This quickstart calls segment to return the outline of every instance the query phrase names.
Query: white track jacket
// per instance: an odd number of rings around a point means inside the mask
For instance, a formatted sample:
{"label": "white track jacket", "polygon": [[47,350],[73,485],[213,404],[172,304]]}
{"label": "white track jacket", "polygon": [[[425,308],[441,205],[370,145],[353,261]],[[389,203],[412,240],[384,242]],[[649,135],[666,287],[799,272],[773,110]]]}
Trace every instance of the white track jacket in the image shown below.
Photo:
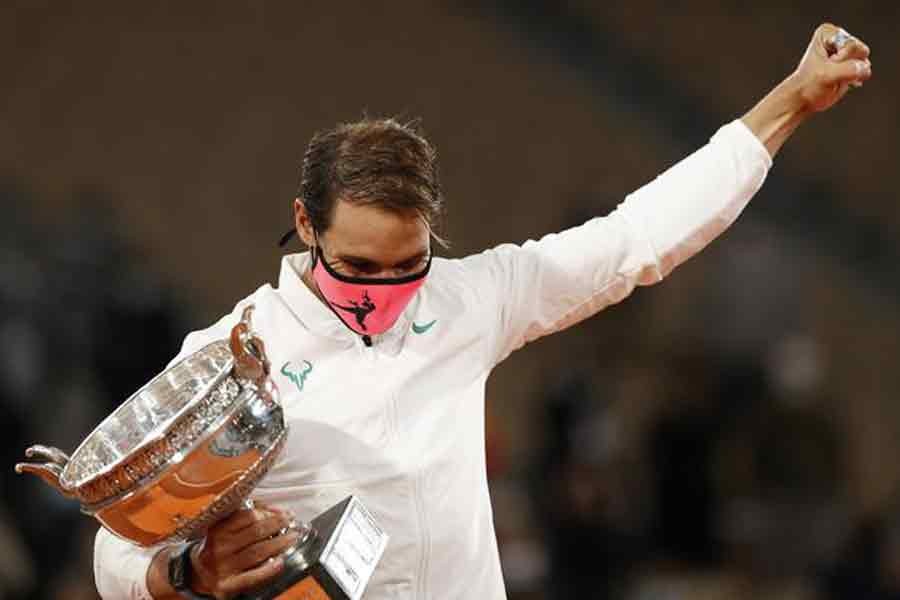
{"label": "white track jacket", "polygon": [[[255,499],[292,509],[301,519],[310,519],[350,494],[358,495],[391,537],[364,599],[502,600],[505,595],[486,476],[484,425],[485,382],[495,365],[529,341],[563,329],[628,296],[635,286],[654,284],[724,231],[736,218],[762,184],[772,163],[767,150],[740,120],[721,127],[709,143],[631,195],[609,215],[523,245],[506,244],[462,259],[434,259],[428,279],[395,325],[368,347],[313,295],[299,278],[309,261],[307,252],[283,257],[278,286],[264,285],[211,327],[188,335],[178,358],[228,334],[248,302],[256,305],[252,324],[264,340],[290,428],[286,450],[255,491]],[[101,529],[96,538],[94,564],[97,588],[104,600],[150,599],[144,578],[155,549],[139,549]]]}

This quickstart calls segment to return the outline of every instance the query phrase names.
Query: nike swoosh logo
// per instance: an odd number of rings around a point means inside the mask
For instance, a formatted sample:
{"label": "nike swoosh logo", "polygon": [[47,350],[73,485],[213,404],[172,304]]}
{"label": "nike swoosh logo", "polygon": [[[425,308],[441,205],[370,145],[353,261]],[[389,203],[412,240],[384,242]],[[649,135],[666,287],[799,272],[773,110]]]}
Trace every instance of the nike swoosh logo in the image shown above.
{"label": "nike swoosh logo", "polygon": [[420,325],[414,322],[413,321],[412,328],[413,332],[417,334],[422,334],[428,331],[437,321],[436,319],[424,325]]}

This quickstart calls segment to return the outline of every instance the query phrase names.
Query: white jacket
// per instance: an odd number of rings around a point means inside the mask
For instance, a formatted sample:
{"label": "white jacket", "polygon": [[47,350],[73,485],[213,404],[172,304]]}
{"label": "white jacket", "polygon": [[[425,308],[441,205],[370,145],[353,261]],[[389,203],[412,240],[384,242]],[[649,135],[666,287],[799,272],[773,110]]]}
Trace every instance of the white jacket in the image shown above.
{"label": "white jacket", "polygon": [[[767,150],[740,120],[721,128],[709,143],[633,194],[609,215],[523,245],[505,245],[457,260],[435,259],[428,279],[394,327],[368,347],[307,289],[299,277],[309,260],[306,253],[284,257],[277,288],[265,284],[211,328],[188,335],[179,357],[227,335],[246,303],[255,303],[254,326],[264,340],[291,430],[285,453],[255,491],[255,498],[292,509],[308,520],[351,493],[358,495],[390,535],[388,546],[364,596],[368,599],[505,599],[485,469],[484,409],[485,383],[494,366],[525,343],[569,326],[626,297],[636,285],[654,284],[679,264],[700,250],[733,222],[763,182],[772,162]],[[98,590],[104,599],[149,598],[144,578],[155,549],[136,548],[101,529],[96,538],[94,566]]]}

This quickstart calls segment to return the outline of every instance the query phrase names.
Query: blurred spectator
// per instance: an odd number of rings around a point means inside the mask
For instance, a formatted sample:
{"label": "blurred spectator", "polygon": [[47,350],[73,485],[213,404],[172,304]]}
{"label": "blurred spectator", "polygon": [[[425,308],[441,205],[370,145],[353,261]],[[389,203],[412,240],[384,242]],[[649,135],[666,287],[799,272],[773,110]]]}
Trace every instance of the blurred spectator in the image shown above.
{"label": "blurred spectator", "polygon": [[717,563],[721,556],[714,530],[714,521],[717,511],[713,473],[716,447],[719,441],[722,409],[719,398],[714,395],[715,374],[709,356],[697,352],[673,358],[667,372],[663,413],[651,437],[651,450],[658,506],[655,536],[663,559],[683,562],[692,567],[708,567]]}
{"label": "blurred spectator", "polygon": [[599,599],[618,597],[633,567],[645,551],[646,542],[640,519],[633,512],[641,506],[633,470],[629,470],[629,460],[621,445],[620,423],[609,411],[609,398],[598,397],[597,390],[605,390],[609,386],[597,385],[593,376],[577,374],[549,393],[545,399],[547,410],[548,443],[537,480],[535,498],[541,512],[550,559],[546,590],[548,598],[590,597]]}
{"label": "blurred spectator", "polygon": [[[0,483],[4,492],[0,513],[17,515],[2,538],[6,547],[20,545],[26,552],[0,552],[0,574],[19,587],[15,598],[96,598],[90,580],[90,538],[97,524],[80,514],[77,503],[65,499],[36,480],[15,475],[10,465],[23,459],[25,446],[42,442],[71,451],[105,415],[158,372],[178,350],[184,320],[169,291],[117,233],[111,201],[101,191],[87,188],[77,191],[76,209],[67,219],[62,233],[32,220],[22,207],[31,206],[25,190],[9,184],[0,188],[10,218],[0,223],[4,230],[0,244],[0,278],[5,284],[0,291],[0,331],[6,350],[0,366],[0,433],[3,437]],[[59,579],[68,572],[69,581]]]}
{"label": "blurred spectator", "polygon": [[839,558],[831,567],[824,571],[822,584],[827,600],[900,600],[900,507],[894,505],[882,516],[869,519],[859,524],[855,532],[843,549]]}

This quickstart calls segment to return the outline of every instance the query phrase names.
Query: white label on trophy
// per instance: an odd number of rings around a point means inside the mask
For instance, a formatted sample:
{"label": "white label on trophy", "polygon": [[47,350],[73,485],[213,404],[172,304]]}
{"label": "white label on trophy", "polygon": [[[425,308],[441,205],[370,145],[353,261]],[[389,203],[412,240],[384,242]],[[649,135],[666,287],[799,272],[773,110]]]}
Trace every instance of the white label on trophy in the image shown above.
{"label": "white label on trophy", "polygon": [[337,527],[329,545],[322,554],[321,562],[339,585],[352,600],[359,600],[386,546],[389,537],[376,522],[371,514],[356,497],[352,497],[350,503]]}

